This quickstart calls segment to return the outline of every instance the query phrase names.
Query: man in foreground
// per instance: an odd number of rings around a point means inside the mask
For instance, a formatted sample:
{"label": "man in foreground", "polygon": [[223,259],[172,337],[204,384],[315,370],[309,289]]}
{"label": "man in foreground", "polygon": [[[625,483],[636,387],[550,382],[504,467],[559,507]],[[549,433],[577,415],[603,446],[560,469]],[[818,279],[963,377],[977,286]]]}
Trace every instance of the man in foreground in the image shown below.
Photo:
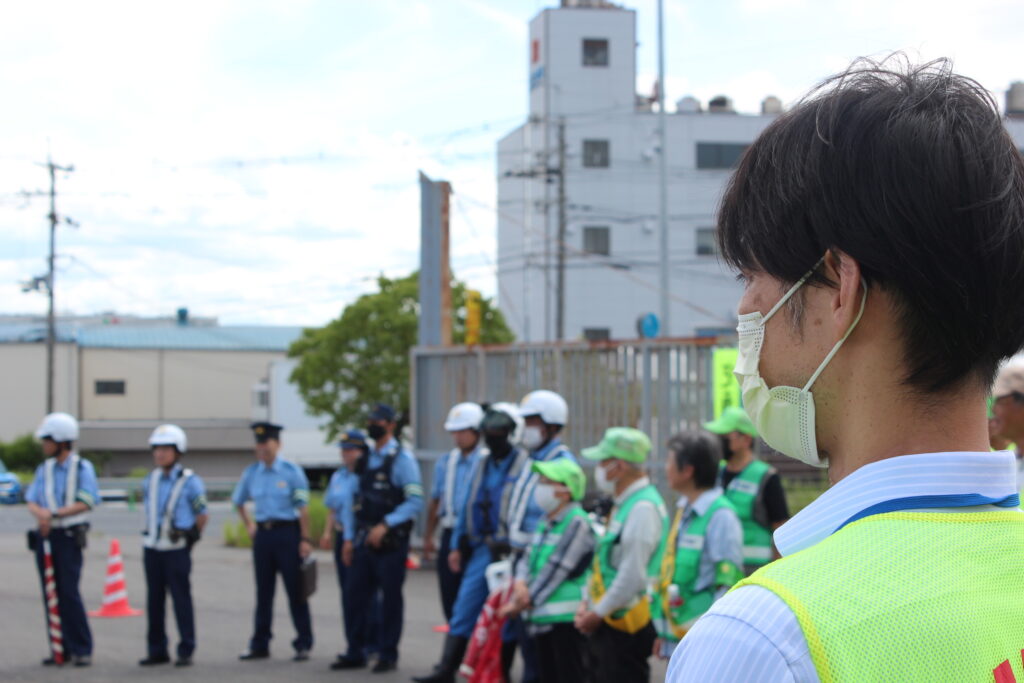
{"label": "man in foreground", "polygon": [[748,413],[762,438],[779,452],[828,469],[832,487],[773,534],[782,558],[761,569],[714,605],[684,638],[671,659],[668,681],[1022,681],[1024,528],[1014,476],[1013,454],[989,452],[985,403],[997,366],[1024,343],[1024,164],[990,96],[976,82],[953,74],[947,62],[908,67],[894,59],[885,63],[858,62],[773,123],[747,151],[722,201],[718,239],[725,260],[741,272],[746,287],[739,305],[739,357],[736,368]]}

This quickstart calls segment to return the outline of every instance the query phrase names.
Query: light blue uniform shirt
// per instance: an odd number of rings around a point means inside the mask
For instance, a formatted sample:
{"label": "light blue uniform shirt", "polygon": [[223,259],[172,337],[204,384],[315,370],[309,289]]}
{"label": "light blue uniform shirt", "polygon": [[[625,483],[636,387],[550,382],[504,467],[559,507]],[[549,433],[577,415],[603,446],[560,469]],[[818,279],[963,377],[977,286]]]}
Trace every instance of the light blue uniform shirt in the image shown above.
{"label": "light blue uniform shirt", "polygon": [[274,520],[296,520],[299,516],[299,510],[307,505],[309,500],[309,486],[307,478],[302,468],[278,455],[269,468],[261,462],[256,462],[246,468],[232,495],[232,501],[237,507],[252,499],[255,504],[255,521],[260,522]]}
{"label": "light blue uniform shirt", "polygon": [[[195,525],[197,515],[204,514],[207,508],[204,483],[198,475],[194,475],[186,482],[173,512],[172,524],[179,529],[188,529]],[[163,522],[163,518],[168,500],[174,485],[184,469],[180,464],[176,464],[169,474],[165,472],[161,473],[157,487],[157,510],[160,517],[158,524]],[[143,481],[143,498],[146,515],[147,529],[150,524],[148,503],[150,494],[149,487],[151,477],[147,476]]]}
{"label": "light blue uniform shirt", "polygon": [[[970,496],[960,500],[984,504],[923,510],[932,513],[981,511],[994,508],[985,501],[1007,503],[1017,494],[1015,465],[1012,453],[960,453],[911,454],[870,463],[849,474],[774,532],[774,542],[783,557],[819,543],[861,513],[881,512],[900,499],[934,496]],[[666,677],[667,683],[703,683],[707,681],[742,681],[752,683],[816,683],[820,681],[798,619],[781,598],[761,586],[744,586],[723,596],[694,626],[674,651]]]}
{"label": "light blue uniform shirt", "polygon": [[359,476],[346,467],[342,467],[333,473],[325,492],[323,501],[326,507],[332,511],[334,520],[342,526],[344,540],[354,540],[355,530],[354,514],[353,509],[354,496],[359,486]]}
{"label": "light blue uniform shirt", "polygon": [[423,508],[423,490],[419,465],[412,454],[401,446],[397,440],[392,437],[389,441],[370,451],[367,465],[370,470],[382,466],[385,457],[397,452],[391,471],[391,483],[402,489],[406,499],[383,519],[390,528],[416,518]]}
{"label": "light blue uniform shirt", "polygon": [[[75,496],[76,501],[85,503],[89,508],[93,508],[100,503],[100,494],[94,468],[90,461],[84,458],[80,458],[77,486],[78,490]],[[48,507],[45,488],[45,463],[38,466],[35,472],[33,480],[25,493],[25,500],[46,508]],[[65,506],[65,493],[68,468],[71,459],[70,455],[63,463],[57,462],[54,467],[54,490],[56,502],[59,508]]]}
{"label": "light blue uniform shirt", "polygon": [[[471,479],[471,473],[476,462],[480,457],[480,448],[478,445],[470,454],[464,455],[457,450],[446,454],[436,461],[434,471],[434,476],[431,494],[431,499],[441,501],[438,510],[438,515],[443,528],[453,528],[464,505]],[[455,464],[453,493],[449,496],[446,491],[446,485],[448,474],[448,469],[454,459]],[[448,509],[449,498],[452,502],[452,510]],[[450,524],[446,523],[446,519],[451,519]]]}

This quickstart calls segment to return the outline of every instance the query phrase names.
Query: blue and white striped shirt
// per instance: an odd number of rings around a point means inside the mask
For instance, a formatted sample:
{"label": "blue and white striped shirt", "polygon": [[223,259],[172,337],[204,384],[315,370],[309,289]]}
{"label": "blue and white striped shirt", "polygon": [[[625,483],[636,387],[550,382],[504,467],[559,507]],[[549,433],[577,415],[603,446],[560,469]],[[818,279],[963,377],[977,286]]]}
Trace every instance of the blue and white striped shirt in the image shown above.
{"label": "blue and white striped shirt", "polygon": [[[1004,502],[1017,493],[1016,464],[1012,452],[970,453],[963,452],[908,455],[874,462],[864,466],[841,480],[775,532],[775,545],[784,557],[820,542],[856,517],[883,511],[889,501],[930,496],[956,496],[960,499],[943,508],[921,507],[928,512],[989,510],[994,503]],[[777,595],[759,586],[744,586],[725,595],[702,617],[675,650],[665,680],[671,683],[702,683],[708,681],[734,681],[776,683],[810,683],[819,681],[806,641],[795,615]]]}

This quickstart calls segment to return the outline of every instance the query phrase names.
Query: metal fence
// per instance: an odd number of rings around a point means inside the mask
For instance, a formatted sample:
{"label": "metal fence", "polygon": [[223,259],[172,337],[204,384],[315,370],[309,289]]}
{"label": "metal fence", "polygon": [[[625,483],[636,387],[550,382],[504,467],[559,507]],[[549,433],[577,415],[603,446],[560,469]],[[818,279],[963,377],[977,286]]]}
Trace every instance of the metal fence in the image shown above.
{"label": "metal fence", "polygon": [[689,339],[683,340],[548,344],[474,348],[416,348],[412,350],[411,420],[418,455],[428,458],[451,448],[451,439],[442,428],[449,407],[461,401],[491,402],[500,401],[518,402],[529,391],[548,388],[564,396],[569,406],[569,418],[563,439],[574,451],[598,443],[605,429],[611,426],[634,426],[646,432],[658,448],[677,430],[695,428],[710,417],[712,407],[711,358],[717,339]]}

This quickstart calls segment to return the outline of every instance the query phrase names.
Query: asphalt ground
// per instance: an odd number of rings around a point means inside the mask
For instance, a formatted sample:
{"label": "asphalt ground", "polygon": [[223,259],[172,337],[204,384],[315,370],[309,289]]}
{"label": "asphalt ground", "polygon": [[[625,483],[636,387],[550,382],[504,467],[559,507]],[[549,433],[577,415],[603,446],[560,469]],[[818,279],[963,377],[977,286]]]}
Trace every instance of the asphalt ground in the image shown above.
{"label": "asphalt ground", "polygon": [[[192,667],[179,669],[167,665],[143,669],[136,662],[145,655],[145,616],[111,619],[89,618],[94,640],[93,666],[86,668],[43,668],[39,662],[49,654],[40,585],[32,557],[25,545],[25,532],[33,523],[24,506],[0,506],[0,681],[67,682],[161,680],[192,681],[369,680],[382,682],[408,681],[410,676],[430,671],[438,656],[444,637],[432,629],[443,622],[434,571],[426,570],[409,571],[405,586],[405,618],[398,671],[375,675],[366,670],[334,673],[327,668],[345,644],[340,616],[340,598],[331,552],[317,551],[319,570],[318,591],[311,599],[315,645],[309,662],[290,662],[293,631],[282,584],[278,583],[274,611],[274,634],[269,661],[239,662],[236,657],[246,646],[251,633],[255,591],[250,551],[222,546],[222,523],[234,516],[227,504],[213,504],[207,536],[194,548],[192,582],[198,643]],[[121,545],[130,605],[144,610],[146,593],[141,550],[142,511],[123,504],[106,504],[94,513],[80,589],[88,610],[97,609],[101,604],[110,539],[117,538]],[[169,604],[167,628],[173,652],[178,636]],[[654,662],[651,680],[662,681],[665,666]]]}

